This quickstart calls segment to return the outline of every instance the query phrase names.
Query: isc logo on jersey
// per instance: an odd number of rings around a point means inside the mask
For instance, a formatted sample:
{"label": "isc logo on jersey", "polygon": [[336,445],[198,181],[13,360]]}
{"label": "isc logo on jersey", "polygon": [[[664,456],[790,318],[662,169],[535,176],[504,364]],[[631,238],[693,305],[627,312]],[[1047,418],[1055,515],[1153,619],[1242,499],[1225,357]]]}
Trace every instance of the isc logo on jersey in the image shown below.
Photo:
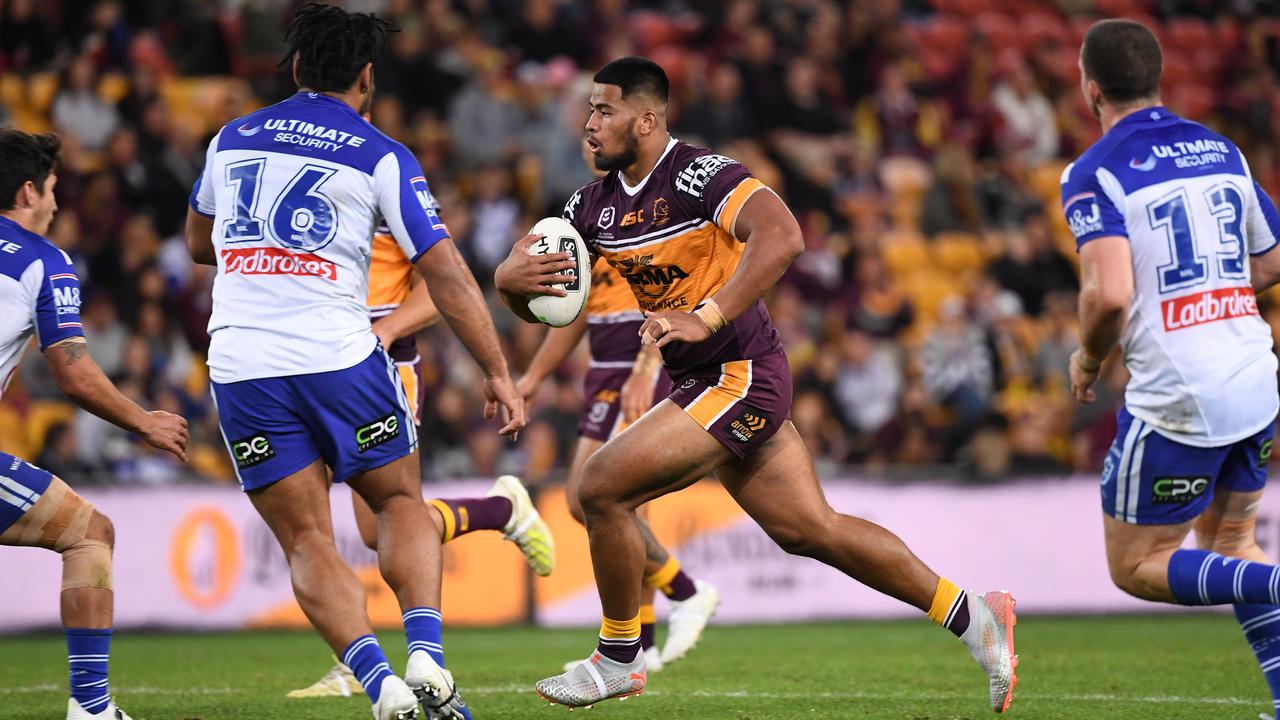
{"label": "isc logo on jersey", "polygon": [[1100,211],[1095,192],[1083,192],[1068,199],[1065,204],[1065,214],[1071,231],[1077,239],[1091,233],[1103,230]]}

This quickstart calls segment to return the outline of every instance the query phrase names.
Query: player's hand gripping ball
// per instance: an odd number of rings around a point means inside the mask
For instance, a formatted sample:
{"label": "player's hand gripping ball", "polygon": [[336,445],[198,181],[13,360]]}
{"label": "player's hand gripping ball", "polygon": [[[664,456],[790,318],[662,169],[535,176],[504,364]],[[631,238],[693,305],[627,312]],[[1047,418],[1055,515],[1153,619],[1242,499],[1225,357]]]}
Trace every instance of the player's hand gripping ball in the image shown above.
{"label": "player's hand gripping ball", "polygon": [[549,217],[541,220],[530,230],[530,235],[542,236],[529,244],[527,251],[530,256],[543,256],[561,253],[569,254],[576,267],[561,270],[562,274],[572,276],[572,281],[546,286],[560,291],[564,294],[538,294],[529,297],[528,308],[541,322],[554,327],[563,327],[569,325],[580,315],[587,303],[591,282],[590,258],[585,244],[580,235],[569,222],[557,217]]}

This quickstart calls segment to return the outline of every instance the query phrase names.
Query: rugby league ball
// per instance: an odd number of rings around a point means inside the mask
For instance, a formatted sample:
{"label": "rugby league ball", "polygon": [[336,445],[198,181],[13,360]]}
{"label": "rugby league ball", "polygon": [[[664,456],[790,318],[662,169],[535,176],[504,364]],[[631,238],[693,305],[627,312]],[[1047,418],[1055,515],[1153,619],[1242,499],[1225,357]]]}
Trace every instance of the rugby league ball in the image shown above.
{"label": "rugby league ball", "polygon": [[546,295],[530,296],[528,303],[529,309],[539,321],[553,327],[563,327],[572,323],[580,314],[586,306],[591,283],[590,257],[583,239],[570,223],[560,217],[547,217],[535,224],[529,233],[543,236],[528,248],[529,255],[543,255],[565,252],[570,253],[577,266],[560,273],[575,276],[572,282],[552,286],[563,290],[568,294],[564,297]]}

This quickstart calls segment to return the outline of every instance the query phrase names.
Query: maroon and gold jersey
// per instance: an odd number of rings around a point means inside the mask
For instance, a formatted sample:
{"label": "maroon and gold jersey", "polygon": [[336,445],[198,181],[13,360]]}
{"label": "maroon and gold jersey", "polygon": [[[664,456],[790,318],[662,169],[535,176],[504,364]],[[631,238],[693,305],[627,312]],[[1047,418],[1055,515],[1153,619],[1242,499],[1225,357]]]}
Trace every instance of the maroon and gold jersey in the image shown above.
{"label": "maroon and gold jersey", "polygon": [[[739,163],[721,155],[672,139],[651,173],[635,187],[628,187],[618,171],[612,172],[577,191],[565,206],[563,217],[574,225],[592,251],[619,272],[643,311],[680,310],[690,312],[724,286],[736,268],[745,246],[732,233],[739,212],[752,194],[766,188]],[[702,344],[672,343],[663,348],[664,362],[675,376],[737,360],[752,359],[780,349],[780,340],[763,303],[759,301]]]}
{"label": "maroon and gold jersey", "polygon": [[639,333],[644,317],[626,280],[608,262],[598,261],[593,269],[591,277],[591,288],[586,308],[588,328],[587,335],[592,367],[629,368],[641,349]]}

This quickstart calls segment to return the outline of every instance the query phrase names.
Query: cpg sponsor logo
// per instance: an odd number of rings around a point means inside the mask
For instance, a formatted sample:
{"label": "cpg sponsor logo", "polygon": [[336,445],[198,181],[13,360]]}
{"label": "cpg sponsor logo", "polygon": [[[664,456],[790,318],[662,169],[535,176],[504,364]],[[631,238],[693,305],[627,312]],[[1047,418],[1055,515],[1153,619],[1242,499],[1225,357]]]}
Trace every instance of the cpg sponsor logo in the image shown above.
{"label": "cpg sponsor logo", "polygon": [[260,464],[276,456],[276,452],[263,432],[257,434],[231,442],[231,448],[233,459],[239,469],[245,469]]}
{"label": "cpg sponsor logo", "polygon": [[221,255],[224,265],[224,273],[229,274],[258,275],[286,275],[302,277],[318,277],[333,281],[338,280],[338,268],[335,263],[309,253],[297,253],[277,248],[259,247],[255,248],[244,248],[224,249]]}
{"label": "cpg sponsor logo", "polygon": [[1269,438],[1265,440],[1260,448],[1256,467],[1263,468],[1268,464],[1272,456],[1273,444],[1273,440]]}
{"label": "cpg sponsor logo", "polygon": [[1258,315],[1257,299],[1252,289],[1248,287],[1230,287],[1196,293],[1163,301],[1161,307],[1165,330],[1172,331],[1203,324],[1242,317]]}
{"label": "cpg sponsor logo", "polygon": [[767,426],[768,420],[764,414],[755,408],[749,408],[740,413],[730,424],[728,429],[730,434],[741,443],[749,443],[755,436]]}
{"label": "cpg sponsor logo", "polygon": [[401,435],[399,421],[396,415],[393,413],[385,417],[355,428],[355,438],[358,451],[363,453],[372,448],[390,441]]}
{"label": "cpg sponsor logo", "polygon": [[1155,479],[1152,488],[1152,502],[1158,504],[1185,504],[1195,499],[1203,494],[1209,486],[1209,477],[1164,477]]}

